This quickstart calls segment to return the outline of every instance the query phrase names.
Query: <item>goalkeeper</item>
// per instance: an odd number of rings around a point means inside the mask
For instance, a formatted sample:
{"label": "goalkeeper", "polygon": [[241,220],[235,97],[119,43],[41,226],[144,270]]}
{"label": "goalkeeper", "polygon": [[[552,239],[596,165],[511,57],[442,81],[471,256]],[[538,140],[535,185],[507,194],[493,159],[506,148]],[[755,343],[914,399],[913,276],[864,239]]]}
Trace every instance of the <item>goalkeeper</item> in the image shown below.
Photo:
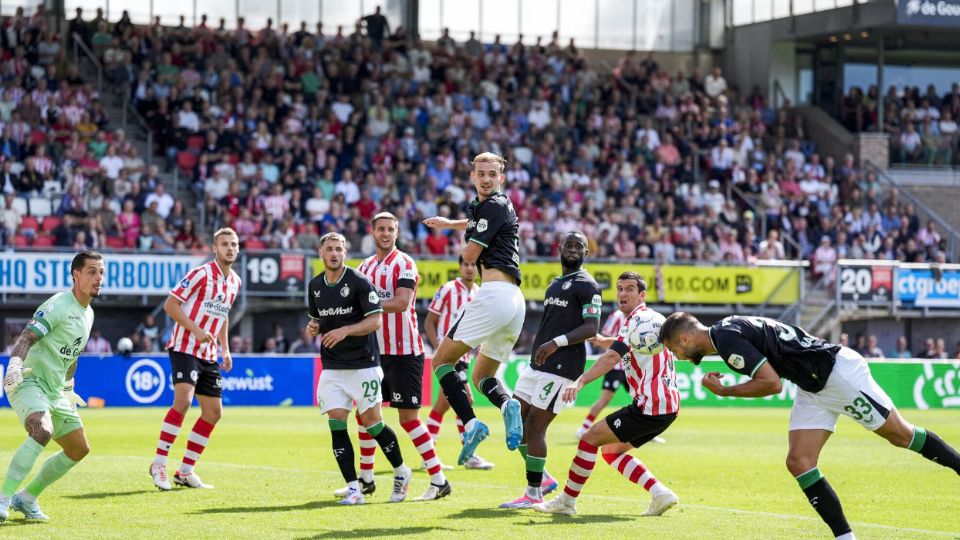
{"label": "goalkeeper", "polygon": [[[71,264],[72,290],[55,294],[40,306],[15,342],[3,382],[4,391],[28,434],[27,438],[14,453],[0,491],[0,521],[6,521],[10,508],[22,513],[30,520],[48,520],[37,504],[37,497],[54,482],[61,478],[89,452],[89,445],[76,406],[85,406],[84,402],[73,390],[73,379],[79,355],[84,349],[94,321],[94,313],[90,305],[92,298],[98,297],[104,277],[103,255],[95,251],[84,251],[75,256]],[[25,488],[15,493],[36,462],[43,449],[52,438],[63,450],[45,460],[39,471]]]}

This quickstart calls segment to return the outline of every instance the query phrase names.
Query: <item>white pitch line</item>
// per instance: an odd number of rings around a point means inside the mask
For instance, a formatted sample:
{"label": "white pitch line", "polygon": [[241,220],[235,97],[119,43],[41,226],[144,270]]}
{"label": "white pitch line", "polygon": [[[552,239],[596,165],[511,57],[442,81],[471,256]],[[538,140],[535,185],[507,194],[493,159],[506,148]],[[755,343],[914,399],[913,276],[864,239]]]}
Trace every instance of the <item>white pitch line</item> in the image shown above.
{"label": "white pitch line", "polygon": [[[739,509],[681,502],[681,507],[771,518],[821,522],[819,518],[810,516]],[[219,467],[274,472],[296,473],[300,474],[305,473],[334,476],[340,477],[340,473],[335,471],[268,466],[262,465],[247,465],[232,463],[204,461],[203,465]],[[960,532],[952,532],[893,526],[867,522],[851,522],[851,525],[892,531],[917,533],[955,539],[960,537]],[[511,490],[510,486],[463,482],[451,483],[477,489],[504,490]],[[91,456],[85,459],[114,460],[119,459],[145,461],[150,460],[149,456],[104,456]],[[587,498],[620,502],[629,501],[624,497],[617,497],[589,494]]]}

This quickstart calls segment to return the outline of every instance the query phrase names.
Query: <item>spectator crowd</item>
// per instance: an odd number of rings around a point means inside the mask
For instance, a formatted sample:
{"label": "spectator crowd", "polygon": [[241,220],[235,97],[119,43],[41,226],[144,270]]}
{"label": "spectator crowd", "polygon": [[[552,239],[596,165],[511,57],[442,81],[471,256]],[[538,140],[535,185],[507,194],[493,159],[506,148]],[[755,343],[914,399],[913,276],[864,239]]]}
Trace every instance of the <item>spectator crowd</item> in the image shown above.
{"label": "spectator crowd", "polygon": [[[67,58],[61,37],[51,32],[41,6],[31,18],[21,12],[3,21],[0,104],[4,243],[19,246],[105,247],[177,252],[206,249],[207,241],[198,231],[226,225],[238,230],[245,249],[315,249],[320,235],[332,229],[344,233],[356,255],[373,253],[368,219],[384,209],[400,216],[401,246],[410,253],[443,256],[459,253],[459,234],[427,230],[420,221],[432,215],[462,217],[472,195],[470,159],[483,150],[508,157],[505,189],[520,218],[521,248],[525,256],[556,256],[560,234],[578,228],[587,234],[594,257],[737,263],[766,259],[811,259],[816,273],[829,276],[838,257],[943,262],[945,242],[933,223],[921,223],[914,210],[848,156],[839,163],[819,156],[802,118],[786,108],[775,110],[758,87],[747,92],[728,84],[721,70],[668,73],[653,54],[625,53],[611,70],[598,70],[572,40],[520,38],[517,43],[456,41],[447,34],[427,44],[376,13],[331,34],[322,24],[249,29],[241,17],[232,29],[203,17],[197,26],[133,25],[126,13],[113,24],[99,14],[86,22],[80,9],[67,27],[86,42],[103,65],[108,82],[128,99],[151,127],[157,152],[148,165],[125,133],[110,126],[98,91]],[[171,195],[163,185],[171,170],[194,189]],[[937,107],[958,103],[955,97],[937,99]],[[850,117],[861,123],[862,111]]]}

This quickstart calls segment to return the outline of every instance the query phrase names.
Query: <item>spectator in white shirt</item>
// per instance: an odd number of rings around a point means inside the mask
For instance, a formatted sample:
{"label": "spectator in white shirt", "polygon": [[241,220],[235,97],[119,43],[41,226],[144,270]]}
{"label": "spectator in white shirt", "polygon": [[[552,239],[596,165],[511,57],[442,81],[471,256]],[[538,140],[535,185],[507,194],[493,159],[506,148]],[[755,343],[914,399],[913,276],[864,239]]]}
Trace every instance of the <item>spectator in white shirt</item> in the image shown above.
{"label": "spectator in white shirt", "polygon": [[720,191],[720,182],[714,179],[709,181],[708,186],[708,191],[703,196],[703,202],[706,207],[714,210],[714,212],[718,215],[723,208],[726,201],[725,196]]}
{"label": "spectator in white shirt", "polygon": [[904,130],[900,135],[900,162],[912,161],[921,158],[923,151],[922,140],[919,134],[917,133],[913,123],[907,123]]}
{"label": "spectator in white shirt", "polygon": [[784,154],[787,161],[793,161],[797,170],[803,170],[806,159],[800,148],[800,143],[796,139],[790,142],[790,147]]}
{"label": "spectator in white shirt", "polygon": [[185,100],[183,104],[183,109],[178,113],[177,120],[177,127],[185,130],[191,133],[197,133],[200,129],[199,117],[192,109],[192,102],[189,100]]}
{"label": "spectator in white shirt", "polygon": [[952,135],[958,131],[958,125],[948,109],[944,109],[939,125],[940,133],[944,135]]}
{"label": "spectator in white shirt", "polygon": [[360,191],[358,186],[352,177],[352,171],[349,169],[344,169],[342,179],[335,185],[335,194],[343,194],[345,204],[350,206],[356,203],[360,198]]}
{"label": "spectator in white shirt", "polygon": [[722,75],[721,68],[716,66],[713,70],[712,74],[707,75],[704,80],[704,85],[707,95],[712,98],[715,98],[724,92],[727,88],[727,84]]}
{"label": "spectator in white shirt", "polygon": [[550,107],[541,97],[533,102],[530,112],[528,114],[528,122],[539,129],[543,129],[550,121]]}
{"label": "spectator in white shirt", "polygon": [[207,195],[218,202],[227,196],[230,186],[229,180],[223,175],[218,173],[214,176],[206,180],[204,184],[204,190]]}
{"label": "spectator in white shirt", "polygon": [[22,220],[22,215],[14,206],[15,195],[8,193],[5,197],[5,207],[0,213],[0,224],[3,228],[2,232],[3,236],[4,244],[9,245],[13,243],[12,241],[19,227]]}
{"label": "spectator in white shirt", "polygon": [[834,269],[838,256],[837,250],[831,245],[831,240],[829,236],[825,235],[821,237],[821,243],[814,252],[813,256],[814,260],[814,274],[819,277],[824,276],[828,276],[828,281],[832,282],[834,278]]}
{"label": "spectator in white shirt", "polygon": [[643,126],[636,131],[635,137],[637,141],[641,141],[645,136],[647,139],[647,149],[654,152],[661,144],[661,140],[659,134],[653,125],[653,121],[649,118],[644,121]]}
{"label": "spectator in white shirt", "polygon": [[760,243],[759,248],[761,252],[769,252],[772,258],[778,260],[783,260],[786,258],[784,245],[779,238],[779,231],[775,229],[771,229],[768,234],[766,239]]}
{"label": "spectator in white shirt", "polygon": [[107,149],[106,155],[100,160],[99,164],[105,175],[108,179],[116,181],[124,167],[124,159],[116,155],[115,147],[111,145]]}
{"label": "spectator in white shirt", "polygon": [[347,95],[340,95],[337,101],[331,105],[331,110],[342,124],[346,124],[349,120],[354,110],[354,106],[350,103]]}
{"label": "spectator in white shirt", "polygon": [[728,170],[732,167],[735,159],[735,154],[732,148],[730,148],[726,140],[727,139],[720,139],[719,144],[711,150],[711,163],[712,167],[718,174]]}
{"label": "spectator in white shirt", "polygon": [[145,206],[149,208],[155,201],[157,204],[157,214],[165,220],[169,215],[171,210],[175,203],[174,199],[169,194],[165,193],[164,185],[161,183],[157,183],[153,193],[152,193],[146,197]]}

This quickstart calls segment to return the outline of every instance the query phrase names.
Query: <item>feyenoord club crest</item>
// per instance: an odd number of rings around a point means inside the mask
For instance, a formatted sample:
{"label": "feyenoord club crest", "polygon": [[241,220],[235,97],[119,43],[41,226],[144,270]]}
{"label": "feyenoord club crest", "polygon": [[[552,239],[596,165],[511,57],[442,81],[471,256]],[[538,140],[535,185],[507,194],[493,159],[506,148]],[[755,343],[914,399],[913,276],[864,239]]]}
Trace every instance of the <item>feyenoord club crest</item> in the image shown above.
{"label": "feyenoord club crest", "polygon": [[344,285],[344,286],[340,291],[341,296],[345,298],[350,294],[350,289],[348,285]]}
{"label": "feyenoord club crest", "polygon": [[567,290],[572,286],[572,282],[568,281],[563,284],[562,287],[563,290]]}
{"label": "feyenoord club crest", "polygon": [[488,223],[486,219],[480,219],[477,224],[476,229],[479,232],[483,232],[487,230],[488,228]]}

